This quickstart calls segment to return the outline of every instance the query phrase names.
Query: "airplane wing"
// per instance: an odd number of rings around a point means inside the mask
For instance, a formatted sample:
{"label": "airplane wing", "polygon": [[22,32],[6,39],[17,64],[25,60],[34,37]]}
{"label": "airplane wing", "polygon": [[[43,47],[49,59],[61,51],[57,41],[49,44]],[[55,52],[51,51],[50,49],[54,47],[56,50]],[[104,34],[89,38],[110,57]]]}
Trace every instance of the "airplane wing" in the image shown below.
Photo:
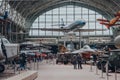
{"label": "airplane wing", "polygon": [[[60,28],[33,28],[31,29],[36,30],[49,31],[56,31],[59,32],[57,31],[63,32],[67,32],[72,31],[70,29]],[[83,32],[87,32],[100,31],[105,31],[107,29],[79,29],[75,30],[75,32],[80,32],[78,31]]]}
{"label": "airplane wing", "polygon": [[69,32],[70,30],[71,29],[59,28],[40,28],[40,30],[45,31],[56,31]]}
{"label": "airplane wing", "polygon": [[103,19],[97,19],[97,21],[108,22],[109,22],[109,20]]}
{"label": "airplane wing", "polygon": [[22,32],[24,33],[16,32],[10,32],[8,33],[15,34],[28,34],[28,32],[24,32],[26,33]]}
{"label": "airplane wing", "polygon": [[114,24],[114,26],[120,25],[120,24]]}
{"label": "airplane wing", "polygon": [[108,23],[104,22],[100,22],[100,24],[105,25],[113,26],[118,25],[120,25],[120,24],[116,24],[118,23],[111,25]]}
{"label": "airplane wing", "polygon": [[78,31],[83,32],[87,32],[100,31],[106,31],[106,29],[78,29],[75,31],[80,32]]}
{"label": "airplane wing", "polygon": [[105,27],[108,29],[110,29],[111,26],[115,26],[120,25],[120,24],[115,24],[111,25],[108,23],[99,23],[106,26]]}
{"label": "airplane wing", "polygon": [[108,23],[104,22],[100,22],[100,24],[107,25],[111,25]]}

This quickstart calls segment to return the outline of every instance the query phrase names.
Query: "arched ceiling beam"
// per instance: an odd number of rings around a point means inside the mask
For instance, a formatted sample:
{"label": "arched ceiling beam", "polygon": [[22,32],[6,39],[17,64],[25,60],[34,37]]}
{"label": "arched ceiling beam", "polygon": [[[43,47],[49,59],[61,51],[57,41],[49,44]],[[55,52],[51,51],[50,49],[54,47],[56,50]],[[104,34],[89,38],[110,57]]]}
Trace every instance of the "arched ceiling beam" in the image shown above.
{"label": "arched ceiling beam", "polygon": [[[118,0],[36,0],[28,1],[20,0],[22,1],[18,1],[17,0],[15,5],[11,5],[14,9],[16,5],[17,7],[16,9],[24,18],[25,16],[26,20],[29,20],[32,25],[32,23],[37,17],[45,12],[53,9],[56,8],[63,6],[67,4],[74,4],[74,3],[79,6],[91,9],[92,10],[96,11],[101,14],[105,17],[109,19],[115,16],[113,14],[118,11],[120,10],[120,4],[119,6],[120,1]],[[10,4],[11,4],[16,1],[10,1],[12,0],[10,0],[9,3]]]}
{"label": "arched ceiling beam", "polygon": [[[38,11],[28,16],[27,19],[31,21],[29,22],[34,22],[34,21],[37,17],[45,12],[53,9],[56,8],[69,4],[75,4],[82,7],[88,8],[92,10],[96,11],[101,14],[105,17],[108,18],[106,17],[111,16],[112,18],[112,13],[111,15],[108,11],[104,11],[104,9],[100,10],[102,9],[98,7],[94,7],[97,5],[94,3],[96,5],[91,4],[91,5],[85,2],[84,3],[79,1],[70,2],[66,1],[68,2],[64,1],[66,2],[60,2],[58,3],[57,1],[57,4],[52,4],[51,2],[51,5],[43,8],[42,9],[40,8],[37,10],[35,11]],[[39,9],[40,9],[40,10],[39,11]]]}
{"label": "arched ceiling beam", "polygon": [[[73,2],[71,1],[76,2],[80,2],[85,4],[86,3],[92,5],[96,4],[98,5],[93,7],[97,7],[100,3],[100,5],[104,6],[105,9],[106,7],[109,8],[108,5],[109,2],[109,6],[113,4],[113,0],[103,0],[105,1],[101,0],[37,0],[27,1],[21,0],[19,1],[10,1],[10,3],[15,2],[16,2],[16,5],[15,5],[11,7],[14,7],[18,4],[20,3],[20,6],[15,9],[19,12],[20,12],[23,17],[26,17],[32,14],[32,13],[36,13],[38,11],[35,11],[39,9],[39,11],[41,7],[41,10],[46,8],[43,8],[46,7],[47,8],[48,7],[57,3],[57,4],[61,2],[63,3],[64,2]],[[113,5],[114,7],[117,5]],[[19,2],[23,1],[22,2],[22,3]],[[107,6],[106,4],[107,2]],[[100,8],[102,8],[101,6]]]}

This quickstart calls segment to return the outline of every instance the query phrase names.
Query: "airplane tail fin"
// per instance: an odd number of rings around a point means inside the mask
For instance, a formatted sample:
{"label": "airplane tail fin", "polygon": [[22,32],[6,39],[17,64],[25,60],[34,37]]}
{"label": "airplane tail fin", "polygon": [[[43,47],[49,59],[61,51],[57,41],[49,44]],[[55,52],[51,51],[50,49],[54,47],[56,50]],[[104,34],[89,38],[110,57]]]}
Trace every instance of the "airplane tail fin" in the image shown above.
{"label": "airplane tail fin", "polygon": [[110,29],[110,26],[108,25],[104,25],[108,28],[106,29]]}
{"label": "airplane tail fin", "polygon": [[65,26],[63,18],[61,18],[61,25],[62,27]]}
{"label": "airplane tail fin", "polygon": [[106,29],[110,29],[110,25],[108,23],[100,22],[100,24],[104,25],[108,28]]}
{"label": "airplane tail fin", "polygon": [[8,11],[5,11],[3,18],[6,19],[8,16]]}
{"label": "airplane tail fin", "polygon": [[58,24],[54,24],[50,26],[60,26],[62,29],[64,25],[65,26],[63,19],[64,18],[61,18],[61,22]]}

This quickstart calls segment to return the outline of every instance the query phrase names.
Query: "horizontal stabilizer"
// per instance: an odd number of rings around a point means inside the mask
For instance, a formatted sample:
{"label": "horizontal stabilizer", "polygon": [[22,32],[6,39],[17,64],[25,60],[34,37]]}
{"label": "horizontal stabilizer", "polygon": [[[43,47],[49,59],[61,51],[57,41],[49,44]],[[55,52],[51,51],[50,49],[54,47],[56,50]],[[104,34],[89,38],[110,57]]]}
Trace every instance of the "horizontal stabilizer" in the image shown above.
{"label": "horizontal stabilizer", "polygon": [[107,28],[108,29],[112,26],[108,24],[110,23],[99,22],[101,23],[99,24],[105,25]]}

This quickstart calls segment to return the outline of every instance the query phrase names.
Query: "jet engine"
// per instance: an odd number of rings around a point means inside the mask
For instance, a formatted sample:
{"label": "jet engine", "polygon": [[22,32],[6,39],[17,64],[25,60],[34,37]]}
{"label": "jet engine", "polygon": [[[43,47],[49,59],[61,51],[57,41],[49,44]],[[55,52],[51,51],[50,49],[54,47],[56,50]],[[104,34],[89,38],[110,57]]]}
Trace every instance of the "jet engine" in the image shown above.
{"label": "jet engine", "polygon": [[114,40],[115,46],[116,48],[120,48],[120,35],[118,35]]}

